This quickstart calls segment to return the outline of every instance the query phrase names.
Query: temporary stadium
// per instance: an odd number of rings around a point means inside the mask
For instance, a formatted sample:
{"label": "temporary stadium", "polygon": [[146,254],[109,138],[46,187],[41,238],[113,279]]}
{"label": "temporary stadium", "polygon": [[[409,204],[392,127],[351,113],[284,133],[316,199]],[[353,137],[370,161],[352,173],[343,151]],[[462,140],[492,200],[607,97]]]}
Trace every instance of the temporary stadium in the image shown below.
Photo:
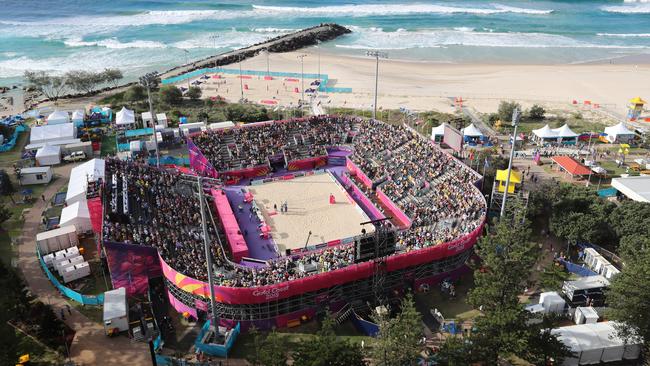
{"label": "temporary stadium", "polygon": [[477,185],[481,177],[454,157],[407,127],[351,117],[324,116],[245,124],[215,131],[197,131],[187,139],[191,168],[152,165],[138,161],[106,160],[102,193],[101,240],[114,288],[125,287],[130,295],[145,293],[150,279],[163,277],[169,302],[180,313],[202,320],[214,311],[220,325],[233,328],[238,322],[243,330],[253,325],[259,329],[281,328],[310,320],[324,311],[375,304],[377,299],[397,299],[406,291],[420,291],[462,271],[486,220],[486,202]]}

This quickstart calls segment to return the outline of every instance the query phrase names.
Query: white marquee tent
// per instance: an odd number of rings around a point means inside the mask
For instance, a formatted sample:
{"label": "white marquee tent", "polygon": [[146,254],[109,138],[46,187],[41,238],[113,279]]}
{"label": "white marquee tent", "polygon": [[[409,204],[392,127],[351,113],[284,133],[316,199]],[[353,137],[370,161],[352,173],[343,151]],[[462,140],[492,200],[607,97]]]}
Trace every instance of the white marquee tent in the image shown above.
{"label": "white marquee tent", "polygon": [[76,125],[74,126],[79,126],[83,124],[85,116],[85,114],[84,110],[78,109],[80,110],[75,110],[72,114],[72,122]]}
{"label": "white marquee tent", "polygon": [[74,139],[76,136],[76,131],[75,126],[71,123],[63,123],[65,124],[52,125],[38,126],[31,128],[30,135],[30,144],[49,142],[68,140]]}
{"label": "white marquee tent", "polygon": [[116,115],[116,124],[119,125],[123,125],[134,124],[135,122],[135,118],[134,111],[123,107]]}
{"label": "white marquee tent", "polygon": [[92,159],[76,167],[71,170],[70,179],[66,196],[66,203],[69,205],[75,202],[81,201],[85,202],[86,196],[87,185],[89,181],[95,181],[100,178],[104,179],[105,167],[105,163],[103,159]]}
{"label": "white marquee tent", "polygon": [[87,206],[87,202],[85,200],[76,202],[62,209],[59,225],[61,227],[74,226],[78,234],[90,231],[92,230],[92,226],[90,218],[90,214]]}
{"label": "white marquee tent", "polygon": [[579,135],[571,130],[567,124],[565,124],[559,128],[551,129],[548,124],[543,127],[539,129],[532,130],[533,135],[539,140],[545,140],[550,139],[555,140],[560,139],[564,140],[571,139],[578,137]]}
{"label": "white marquee tent", "polygon": [[483,133],[472,123],[471,124],[461,130],[461,131],[465,137],[482,137]]}
{"label": "white marquee tent", "polygon": [[57,145],[50,145],[46,144],[46,145],[39,149],[38,149],[35,157],[41,167],[42,166],[55,165],[60,163],[61,159],[61,147]]}
{"label": "white marquee tent", "polygon": [[604,130],[605,134],[607,135],[606,138],[610,143],[621,142],[627,142],[635,137],[635,132],[631,131],[625,126],[623,122],[621,122],[614,126],[606,127]]}
{"label": "white marquee tent", "polygon": [[61,111],[53,111],[47,118],[47,124],[49,125],[53,125],[62,124],[70,122],[70,117],[68,113],[69,112]]}

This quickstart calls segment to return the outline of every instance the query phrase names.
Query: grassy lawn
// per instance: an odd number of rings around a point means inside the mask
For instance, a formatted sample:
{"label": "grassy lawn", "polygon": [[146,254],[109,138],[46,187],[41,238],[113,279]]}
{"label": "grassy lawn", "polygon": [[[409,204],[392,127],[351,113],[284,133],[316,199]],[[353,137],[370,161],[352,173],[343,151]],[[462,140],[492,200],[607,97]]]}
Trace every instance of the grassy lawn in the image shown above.
{"label": "grassy lawn", "polygon": [[[320,325],[317,321],[311,321],[298,327],[282,329],[277,330],[278,335],[286,340],[288,349],[295,349],[296,345],[304,341],[308,341],[314,338],[316,333],[319,329]],[[350,321],[347,321],[335,328],[335,332],[339,338],[347,340],[351,342],[360,344],[362,340],[367,345],[372,342],[372,338],[359,333]],[[248,334],[240,334],[232,350],[231,357],[236,358],[243,358],[255,352],[254,343],[254,336]]]}
{"label": "grassy lawn", "polygon": [[44,346],[19,331],[15,330],[15,338],[19,341],[18,348],[20,355],[29,354],[30,358],[30,365],[61,365],[63,362],[63,357],[55,351]]}
{"label": "grassy lawn", "polygon": [[433,286],[429,293],[416,293],[415,300],[420,312],[431,309],[437,308],[443,315],[447,319],[454,319],[461,321],[473,318],[479,315],[479,311],[475,309],[467,303],[467,292],[474,286],[473,275],[470,273],[461,277],[461,279],[455,283],[456,289],[456,297],[452,298],[448,295],[441,292],[438,286]]}

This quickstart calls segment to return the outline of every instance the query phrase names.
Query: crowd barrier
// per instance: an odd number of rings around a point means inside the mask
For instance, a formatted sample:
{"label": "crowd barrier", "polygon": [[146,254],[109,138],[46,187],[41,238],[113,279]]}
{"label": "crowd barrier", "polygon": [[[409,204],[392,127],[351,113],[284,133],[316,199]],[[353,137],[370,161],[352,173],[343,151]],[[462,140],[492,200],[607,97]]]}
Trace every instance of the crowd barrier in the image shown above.
{"label": "crowd barrier", "polygon": [[598,275],[599,274],[595,272],[588,268],[571,262],[561,258],[559,260],[565,267],[570,273],[573,273],[578,275],[582,277],[586,277]]}
{"label": "crowd barrier", "polygon": [[210,321],[206,321],[202,327],[199,333],[195,342],[195,348],[199,351],[209,355],[221,357],[227,357],[235,342],[240,332],[240,325],[238,322],[231,330],[232,332],[227,339],[225,344],[223,345],[204,343],[201,342],[208,331],[210,326]]}
{"label": "crowd barrier", "polygon": [[254,76],[262,77],[269,76],[274,77],[297,78],[313,79],[315,80],[320,79],[321,83],[317,90],[322,92],[337,93],[351,93],[353,88],[327,87],[329,79],[327,74],[298,73],[286,72],[271,72],[252,70],[246,70],[219,68],[203,68],[187,73],[162,80],[162,85],[172,84],[190,79],[201,77],[203,75],[209,73],[217,73],[237,75]]}
{"label": "crowd barrier", "polygon": [[[328,272],[324,272],[298,279],[267,286],[251,287],[238,287],[214,286],[215,298],[217,302],[232,304],[255,304],[282,299],[342,284],[372,276],[373,272],[373,262],[363,262]],[[387,271],[394,271],[456,255],[471,248],[481,233],[484,222],[472,232],[453,241],[426,248],[393,255],[387,258],[386,267]],[[186,292],[204,297],[209,298],[209,287],[207,283],[180,274],[159,257],[163,272],[166,278],[177,287]]]}
{"label": "crowd barrier", "polygon": [[400,224],[400,228],[404,229],[411,228],[412,222],[402,210],[398,208],[396,204],[392,202],[392,200],[380,189],[382,188],[377,188],[375,192],[378,199],[386,208]]}
{"label": "crowd barrier", "polygon": [[15,146],[18,137],[20,133],[25,131],[28,129],[23,125],[17,125],[15,128],[13,133],[10,139],[6,141],[1,145],[0,146],[0,153],[5,152],[12,150]]}
{"label": "crowd barrier", "polygon": [[96,296],[90,295],[84,295],[69,288],[60,283],[57,278],[53,275],[45,263],[41,256],[39,249],[37,245],[37,254],[40,264],[46,275],[52,284],[65,296],[72,300],[84,305],[102,305],[104,301],[104,295],[100,294]]}
{"label": "crowd barrier", "polygon": [[359,189],[357,185],[344,174],[340,175],[337,175],[343,185],[351,189],[353,193],[353,197],[364,207],[366,211],[374,220],[381,219],[385,217],[382,212],[378,209],[376,207],[365,194],[364,192]]}
{"label": "crowd barrier", "polygon": [[346,166],[351,175],[356,176],[366,187],[371,189],[373,184],[371,180],[361,171],[348,157],[347,159]]}
{"label": "crowd barrier", "polygon": [[233,257],[233,261],[239,263],[243,257],[248,257],[249,255],[247,244],[240,230],[239,225],[230,205],[228,198],[221,190],[212,189],[211,191],[217,211],[225,233],[227,241]]}

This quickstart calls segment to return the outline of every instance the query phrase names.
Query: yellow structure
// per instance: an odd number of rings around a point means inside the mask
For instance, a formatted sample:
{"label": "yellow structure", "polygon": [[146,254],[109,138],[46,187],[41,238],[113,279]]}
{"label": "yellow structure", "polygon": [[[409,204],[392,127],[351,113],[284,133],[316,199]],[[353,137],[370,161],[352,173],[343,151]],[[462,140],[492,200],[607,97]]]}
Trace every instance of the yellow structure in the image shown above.
{"label": "yellow structure", "polygon": [[643,108],[646,103],[643,99],[639,97],[635,97],[629,101],[630,105],[629,106],[629,110],[628,117],[631,118],[638,118],[641,114],[643,112]]}
{"label": "yellow structure", "polygon": [[[514,193],[517,184],[521,184],[521,173],[517,171],[513,170],[511,172],[509,185],[508,189],[508,193]],[[507,178],[507,170],[497,170],[496,175],[496,179],[499,183],[498,190],[500,192],[504,192]]]}

